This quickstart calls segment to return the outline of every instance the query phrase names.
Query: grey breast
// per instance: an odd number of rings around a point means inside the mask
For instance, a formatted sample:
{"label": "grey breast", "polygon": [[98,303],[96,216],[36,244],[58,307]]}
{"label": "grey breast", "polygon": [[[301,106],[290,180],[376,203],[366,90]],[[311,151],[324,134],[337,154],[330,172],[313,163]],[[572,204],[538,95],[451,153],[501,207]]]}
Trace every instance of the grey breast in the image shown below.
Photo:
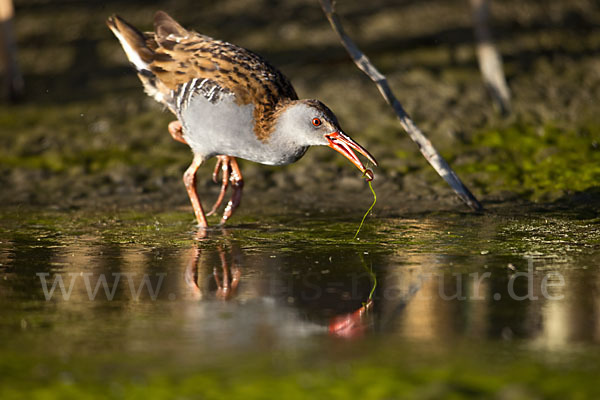
{"label": "grey breast", "polygon": [[275,143],[263,142],[257,139],[254,130],[253,104],[240,105],[236,103],[234,94],[211,80],[198,78],[181,85],[177,89],[173,94],[174,108],[183,127],[184,137],[195,154],[201,155],[206,158],[218,155],[227,155],[269,165],[280,165],[287,164],[296,160],[304,153],[305,149],[299,154],[289,154],[289,149],[282,148]]}

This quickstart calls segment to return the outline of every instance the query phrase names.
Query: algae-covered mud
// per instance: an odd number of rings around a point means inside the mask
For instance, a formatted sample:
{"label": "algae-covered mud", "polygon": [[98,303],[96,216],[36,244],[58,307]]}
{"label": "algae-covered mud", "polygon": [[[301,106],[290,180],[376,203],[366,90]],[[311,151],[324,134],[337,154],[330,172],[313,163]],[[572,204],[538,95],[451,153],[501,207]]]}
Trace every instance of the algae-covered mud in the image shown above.
{"label": "algae-covered mud", "polygon": [[[122,3],[16,1],[15,29],[27,94],[21,103],[0,106],[0,399],[129,398],[502,398],[599,398],[597,377],[600,372],[600,147],[600,73],[600,7],[593,1],[492,2],[493,26],[513,96],[513,113],[505,118],[496,115],[477,71],[468,1],[338,1],[338,10],[349,33],[386,76],[407,111],[487,209],[483,214],[470,213],[422,158],[370,81],[355,68],[337,41],[316,1],[227,0],[216,2]],[[276,169],[242,161],[245,183],[243,204],[225,228],[197,231],[181,176],[191,160],[191,152],[166,132],[172,116],[148,99],[104,22],[107,16],[117,12],[137,26],[149,29],[154,11],[163,8],[186,26],[262,53],[289,76],[301,97],[320,98],[334,110],[344,129],[378,158],[373,185],[378,201],[356,239],[352,239],[373,198],[368,186],[352,165],[327,149],[312,149],[295,165]],[[214,163],[200,169],[198,191],[206,205],[219,193],[210,178]]]}

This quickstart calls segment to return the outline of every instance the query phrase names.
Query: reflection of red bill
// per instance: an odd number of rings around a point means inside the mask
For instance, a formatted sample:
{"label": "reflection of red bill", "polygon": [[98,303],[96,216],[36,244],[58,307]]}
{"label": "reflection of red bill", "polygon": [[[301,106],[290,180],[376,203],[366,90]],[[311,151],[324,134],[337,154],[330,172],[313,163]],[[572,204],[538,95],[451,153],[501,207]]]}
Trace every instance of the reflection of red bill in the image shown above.
{"label": "reflection of red bill", "polygon": [[363,306],[354,312],[334,317],[330,322],[329,327],[329,333],[334,336],[349,338],[359,337],[363,335],[367,327],[365,319],[365,313],[373,306],[373,302],[370,298]]}
{"label": "reflection of red bill", "polygon": [[341,131],[336,131],[325,136],[329,142],[329,146],[343,155],[353,163],[366,177],[368,181],[372,180],[374,176],[372,171],[364,167],[364,166],[353,150],[357,151],[363,155],[377,167],[377,162],[369,152]]}

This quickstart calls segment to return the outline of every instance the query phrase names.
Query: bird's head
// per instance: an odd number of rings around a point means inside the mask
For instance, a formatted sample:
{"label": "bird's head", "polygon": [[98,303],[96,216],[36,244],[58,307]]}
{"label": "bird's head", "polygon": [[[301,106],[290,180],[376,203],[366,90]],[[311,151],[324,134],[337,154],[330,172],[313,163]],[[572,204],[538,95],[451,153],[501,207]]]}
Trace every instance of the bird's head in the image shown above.
{"label": "bird's head", "polygon": [[340,153],[354,164],[365,176],[369,180],[373,180],[373,172],[364,166],[353,150],[356,150],[376,166],[377,162],[371,154],[364,148],[343,132],[334,113],[326,106],[318,100],[299,100],[292,103],[282,112],[278,119],[278,128],[286,133],[288,137],[293,137],[294,142],[301,146],[324,145],[329,147]]}

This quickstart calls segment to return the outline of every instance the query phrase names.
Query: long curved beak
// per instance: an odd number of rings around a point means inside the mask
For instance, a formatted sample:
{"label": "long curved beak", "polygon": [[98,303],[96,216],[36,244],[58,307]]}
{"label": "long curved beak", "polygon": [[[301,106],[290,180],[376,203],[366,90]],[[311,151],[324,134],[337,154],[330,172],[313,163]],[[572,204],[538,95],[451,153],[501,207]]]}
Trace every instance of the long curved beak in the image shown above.
{"label": "long curved beak", "polygon": [[361,146],[348,136],[341,131],[337,131],[326,135],[325,136],[328,141],[328,146],[340,153],[352,162],[367,178],[369,180],[373,180],[373,172],[364,167],[364,166],[353,150],[357,151],[365,157],[376,166],[378,165],[377,161],[374,158],[366,149]]}

